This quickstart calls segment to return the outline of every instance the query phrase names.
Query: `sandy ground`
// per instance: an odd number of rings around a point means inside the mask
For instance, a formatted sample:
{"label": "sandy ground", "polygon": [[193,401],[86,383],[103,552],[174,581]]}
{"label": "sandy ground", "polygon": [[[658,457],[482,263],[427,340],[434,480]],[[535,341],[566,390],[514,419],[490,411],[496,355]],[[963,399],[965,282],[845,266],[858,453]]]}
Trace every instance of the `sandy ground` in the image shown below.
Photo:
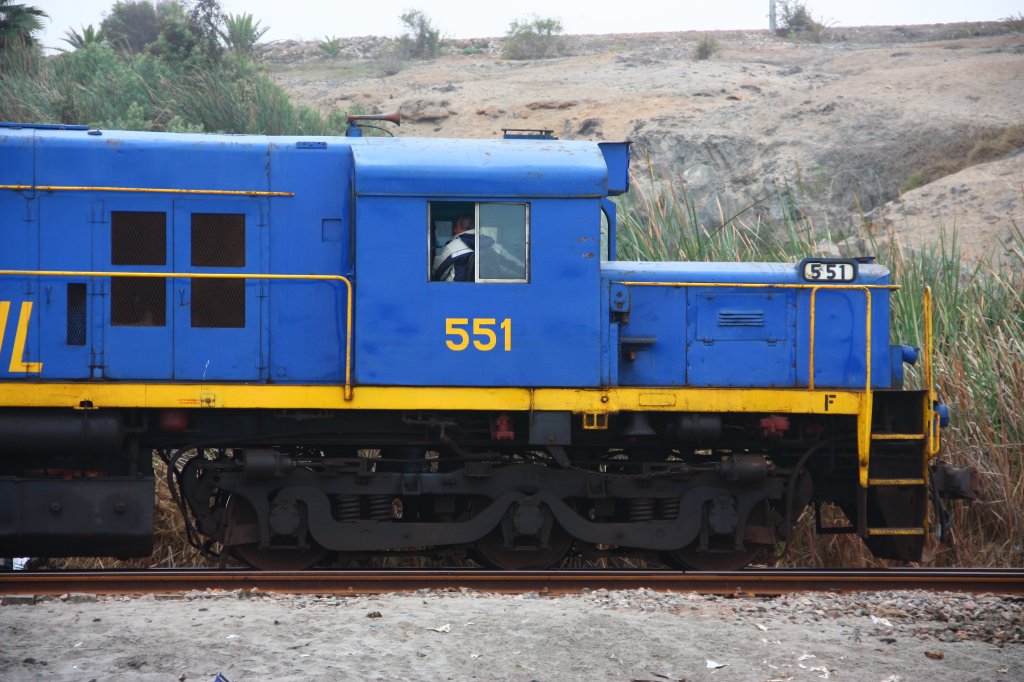
{"label": "sandy ground", "polygon": [[[1024,34],[1006,34],[998,24],[833,29],[821,45],[776,39],[765,32],[715,32],[720,49],[709,61],[691,58],[700,33],[570,36],[571,56],[519,63],[500,58],[500,45],[483,38],[429,62],[405,62],[398,73],[387,76],[373,58],[318,59],[316,44],[277,46],[268,57],[272,76],[300,102],[324,108],[378,112],[402,111],[401,136],[494,137],[510,127],[547,128],[568,139],[633,140],[635,167],[642,171],[650,160],[659,179],[685,187],[698,203],[700,220],[711,227],[720,219],[719,200],[726,214],[752,203],[756,214],[778,218],[783,202],[791,196],[817,224],[839,231],[857,222],[862,214],[879,208],[878,224],[894,228],[910,245],[933,243],[942,227],[959,229],[965,253],[976,258],[1002,250],[1015,226],[1024,224],[1024,157],[976,168],[947,182],[967,186],[967,192],[925,186],[899,199],[909,177],[956,152],[958,142],[978,134],[1024,123]],[[353,43],[371,54],[379,43]]]}
{"label": "sandy ground", "polygon": [[286,597],[246,592],[196,593],[183,597],[99,598],[76,595],[32,605],[0,606],[0,680],[212,680],[219,673],[232,682],[251,680],[638,680],[655,682],[682,680],[873,680],[878,682],[1024,680],[1024,644],[993,643],[1008,630],[1024,628],[1024,607],[1018,599],[908,593],[842,596],[822,594],[772,598],[727,598],[643,591],[595,592],[559,597],[531,595],[505,596],[460,590],[371,597]]}

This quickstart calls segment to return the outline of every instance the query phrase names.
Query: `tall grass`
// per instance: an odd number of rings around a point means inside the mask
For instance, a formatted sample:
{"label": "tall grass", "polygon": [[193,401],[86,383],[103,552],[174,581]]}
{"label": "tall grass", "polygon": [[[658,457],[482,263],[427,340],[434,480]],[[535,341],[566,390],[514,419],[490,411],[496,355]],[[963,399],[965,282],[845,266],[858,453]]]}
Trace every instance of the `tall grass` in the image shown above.
{"label": "tall grass", "polygon": [[[1019,267],[1001,268],[985,263],[967,263],[957,248],[958,234],[943,234],[936,246],[918,250],[905,249],[894,237],[882,241],[867,231],[863,236],[902,288],[893,298],[893,342],[924,346],[923,288],[931,286],[934,305],[934,371],[939,398],[952,407],[952,425],[943,431],[944,449],[939,458],[961,466],[975,467],[980,473],[982,499],[968,506],[953,502],[952,544],[930,544],[925,555],[936,565],[1024,566],[1024,303],[1024,238],[1018,229],[1015,244],[1010,247]],[[808,220],[788,212],[778,223],[770,223],[748,211],[735,216],[721,216],[722,227],[713,230],[700,225],[690,197],[654,182],[633,184],[636,189],[620,203],[619,258],[630,260],[667,260],[793,262],[818,253],[823,242]],[[804,519],[789,560],[798,565],[878,565],[854,535],[832,535],[813,539],[811,519]],[[923,387],[922,365],[909,369],[908,381]],[[839,521],[842,513],[829,509],[829,522]]]}
{"label": "tall grass", "polygon": [[[986,264],[967,263],[959,254],[955,233],[943,245],[914,253],[895,247],[889,249],[894,273],[904,287],[896,311],[895,333],[916,342],[923,336],[923,325],[915,310],[908,309],[926,284],[932,287],[935,303],[935,372],[938,395],[954,409],[952,427],[944,432],[946,457],[955,463],[976,467],[980,473],[983,499],[958,518],[952,529],[961,546],[937,548],[938,558],[954,563],[1024,565],[1024,488],[1021,484],[1024,462],[1024,274],[1024,268],[999,268]],[[1019,254],[1024,241],[1018,231],[1015,248]]]}

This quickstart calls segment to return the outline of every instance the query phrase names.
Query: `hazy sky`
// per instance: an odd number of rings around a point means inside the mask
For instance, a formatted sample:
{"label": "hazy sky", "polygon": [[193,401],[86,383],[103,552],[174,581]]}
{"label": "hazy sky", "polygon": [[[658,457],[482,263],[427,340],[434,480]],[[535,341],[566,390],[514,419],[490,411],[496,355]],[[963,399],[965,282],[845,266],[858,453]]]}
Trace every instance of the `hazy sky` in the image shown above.
{"label": "hazy sky", "polygon": [[[229,13],[250,13],[271,29],[263,40],[295,38],[318,39],[325,36],[394,35],[401,34],[400,14],[407,9],[421,9],[445,37],[484,37],[504,35],[511,20],[532,16],[560,18],[567,34],[767,28],[768,0],[633,0],[626,2],[608,2],[604,0],[522,0],[510,3],[481,4],[480,0],[407,0],[373,3],[338,0],[221,0],[222,7]],[[950,22],[994,20],[1024,12],[1024,0],[806,0],[813,15],[834,26],[945,23]],[[51,17],[41,38],[46,47],[62,47],[66,29],[92,24],[96,27],[115,0],[19,0],[43,10]]]}

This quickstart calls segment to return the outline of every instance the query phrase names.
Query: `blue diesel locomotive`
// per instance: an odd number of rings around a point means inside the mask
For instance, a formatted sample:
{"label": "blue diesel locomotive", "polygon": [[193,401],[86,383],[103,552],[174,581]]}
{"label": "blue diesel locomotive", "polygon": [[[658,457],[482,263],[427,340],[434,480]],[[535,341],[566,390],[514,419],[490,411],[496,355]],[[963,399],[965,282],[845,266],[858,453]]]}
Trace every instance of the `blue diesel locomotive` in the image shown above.
{"label": "blue diesel locomotive", "polygon": [[[890,298],[897,293],[885,268],[868,260],[812,259],[790,263],[649,263],[616,261],[616,196],[628,190],[629,144],[559,141],[544,132],[521,131],[494,141],[363,137],[355,120],[347,137],[275,137],[107,131],[78,126],[0,124],[0,556],[147,555],[152,549],[155,451],[160,455],[195,546],[227,553],[257,568],[301,569],[335,558],[399,552],[465,552],[489,566],[508,569],[556,567],[566,555],[653,554],[679,566],[706,569],[741,567],[786,540],[805,508],[819,513],[818,532],[856,532],[879,557],[917,560],[929,531],[929,504],[968,491],[967,472],[934,465],[941,416],[932,386],[930,347],[923,354],[926,389],[903,390],[903,367],[918,351],[890,343]],[[463,277],[437,277],[438,261],[456,238]],[[849,523],[824,528],[819,508],[829,502],[843,511]]]}

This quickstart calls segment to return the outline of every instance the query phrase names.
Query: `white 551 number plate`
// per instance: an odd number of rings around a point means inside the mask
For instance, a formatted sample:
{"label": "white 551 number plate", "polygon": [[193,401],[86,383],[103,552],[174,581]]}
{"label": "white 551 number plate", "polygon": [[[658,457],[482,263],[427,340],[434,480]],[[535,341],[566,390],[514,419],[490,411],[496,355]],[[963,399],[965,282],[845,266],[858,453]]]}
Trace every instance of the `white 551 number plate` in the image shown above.
{"label": "white 551 number plate", "polygon": [[856,260],[819,258],[820,259],[805,259],[799,263],[798,268],[803,280],[811,282],[846,283],[854,281],[857,276],[857,264]]}

